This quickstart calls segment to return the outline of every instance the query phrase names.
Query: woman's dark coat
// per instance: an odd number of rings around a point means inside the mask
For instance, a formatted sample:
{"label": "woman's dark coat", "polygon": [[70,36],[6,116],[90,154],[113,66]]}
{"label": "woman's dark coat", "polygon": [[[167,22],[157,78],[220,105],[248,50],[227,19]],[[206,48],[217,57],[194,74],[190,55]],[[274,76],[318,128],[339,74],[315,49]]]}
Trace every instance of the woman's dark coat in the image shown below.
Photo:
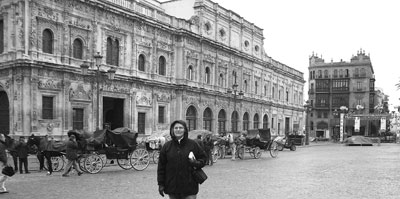
{"label": "woman's dark coat", "polygon": [[[184,136],[179,144],[178,140],[177,140],[173,133],[173,128],[176,122],[181,123],[181,121],[177,121],[173,123],[172,122],[170,132],[172,140],[167,142],[162,148],[160,153],[157,174],[158,185],[166,187],[164,191],[167,194],[172,194],[195,195],[199,192],[199,186],[197,182],[195,182],[192,176],[193,167],[201,168],[205,165],[206,159],[206,155],[202,148],[198,145],[195,141],[188,138],[188,131],[186,125],[184,125],[185,129]],[[191,163],[188,157],[190,152],[193,152],[196,159],[196,163]]]}
{"label": "woman's dark coat", "polygon": [[69,160],[76,160],[78,157],[77,153],[78,151],[78,145],[76,141],[69,140],[67,143],[66,150],[66,158]]}
{"label": "woman's dark coat", "polygon": [[4,166],[5,165],[7,164],[7,160],[6,147],[6,143],[0,140],[0,162],[3,162]]}

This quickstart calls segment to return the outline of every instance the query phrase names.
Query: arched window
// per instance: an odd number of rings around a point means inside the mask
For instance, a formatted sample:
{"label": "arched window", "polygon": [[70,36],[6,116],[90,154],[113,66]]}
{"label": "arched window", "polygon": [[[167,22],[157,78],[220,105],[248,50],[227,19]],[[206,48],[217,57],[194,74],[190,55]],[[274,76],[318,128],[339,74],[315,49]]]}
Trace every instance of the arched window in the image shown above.
{"label": "arched window", "polygon": [[263,129],[268,129],[268,115],[265,114],[263,118]]}
{"label": "arched window", "polygon": [[322,78],[322,71],[320,70],[318,70],[318,78]]}
{"label": "arched window", "polygon": [[237,82],[237,74],[235,70],[234,72],[233,70],[232,75],[234,79],[233,84],[236,84]]}
{"label": "arched window", "polygon": [[113,53],[112,59],[113,57],[113,61],[111,65],[118,66],[119,64],[119,43],[118,39],[115,39],[113,43],[113,50],[112,55]]}
{"label": "arched window", "polygon": [[247,80],[244,80],[244,83],[243,88],[244,92],[247,92],[247,88],[248,84],[247,85]]}
{"label": "arched window", "polygon": [[259,127],[259,118],[258,114],[255,114],[253,120],[253,127],[254,129],[258,129]]}
{"label": "arched window", "polygon": [[338,76],[338,72],[337,69],[334,69],[334,75],[333,73],[334,77],[336,77]]}
{"label": "arched window", "polygon": [[324,70],[324,78],[328,78],[328,70]]}
{"label": "arched window", "polygon": [[255,81],[255,94],[258,94],[258,83],[259,82]]}
{"label": "arched window", "polygon": [[186,119],[188,127],[188,129],[189,131],[197,129],[196,128],[196,124],[197,112],[195,107],[194,106],[190,106],[187,110],[186,115]]}
{"label": "arched window", "polygon": [[0,53],[3,53],[4,51],[4,37],[3,39],[4,35],[4,22],[1,18],[0,23]]}
{"label": "arched window", "polygon": [[233,132],[237,132],[238,130],[238,124],[239,118],[238,120],[238,115],[237,111],[235,111],[232,113],[231,120],[232,126],[232,130]]}
{"label": "arched window", "polygon": [[107,40],[106,64],[111,65],[118,66],[119,64],[119,43],[118,39],[113,40],[111,37],[108,37]]}
{"label": "arched window", "polygon": [[212,131],[212,112],[210,108],[206,108],[203,114],[203,129],[205,129],[211,131]]}
{"label": "arched window", "polygon": [[343,70],[341,68],[339,71],[339,77],[343,77]]}
{"label": "arched window", "polygon": [[224,110],[223,109],[219,111],[218,116],[218,133],[226,132],[226,114]]}
{"label": "arched window", "polygon": [[189,68],[188,66],[187,77],[188,80],[193,80],[194,79],[193,76],[193,68],[190,64]]}
{"label": "arched window", "polygon": [[73,57],[77,59],[82,59],[83,57],[83,44],[81,40],[79,39],[75,39],[73,43]]}
{"label": "arched window", "polygon": [[142,54],[139,55],[138,63],[138,67],[139,71],[145,71],[145,56]]}
{"label": "arched window", "polygon": [[211,75],[210,72],[211,74],[210,69],[209,67],[206,67],[205,76],[205,83],[210,84],[211,80],[210,79]]}
{"label": "arched window", "polygon": [[166,61],[164,56],[160,56],[159,59],[159,75],[161,75],[165,76],[166,74]]}
{"label": "arched window", "polygon": [[46,29],[43,31],[42,40],[42,51],[45,53],[53,54],[53,42],[54,42],[53,38],[53,34],[51,30],[50,29]]}
{"label": "arched window", "polygon": [[249,114],[246,112],[243,116],[243,130],[248,130],[249,128]]}
{"label": "arched window", "polygon": [[220,74],[218,81],[218,85],[221,87],[224,87],[224,79],[223,74]]}

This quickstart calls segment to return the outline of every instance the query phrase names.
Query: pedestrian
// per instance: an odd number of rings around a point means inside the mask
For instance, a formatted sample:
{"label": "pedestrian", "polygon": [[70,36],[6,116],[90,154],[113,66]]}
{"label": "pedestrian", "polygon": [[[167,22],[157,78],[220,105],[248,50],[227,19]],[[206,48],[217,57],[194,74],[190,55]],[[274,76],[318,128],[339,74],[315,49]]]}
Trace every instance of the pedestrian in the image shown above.
{"label": "pedestrian", "polygon": [[157,179],[159,187],[159,194],[164,197],[164,193],[169,195],[169,199],[195,199],[199,191],[199,184],[194,179],[192,175],[194,168],[203,168],[206,160],[206,154],[196,142],[188,138],[188,129],[186,123],[180,119],[172,123],[170,129],[170,133],[172,140],[168,141],[161,149],[159,159],[157,171]]}
{"label": "pedestrian", "polygon": [[204,147],[202,139],[202,135],[197,135],[197,138],[195,139],[196,143],[198,143],[200,147],[204,150]]}
{"label": "pedestrian", "polygon": [[[6,141],[5,136],[4,134],[0,134],[0,172],[6,165],[7,167],[7,162],[6,145]],[[0,178],[0,194],[7,193],[9,193],[8,192],[5,186],[5,182],[7,179],[9,177],[3,174],[2,175]]]}
{"label": "pedestrian", "polygon": [[18,170],[18,155],[16,147],[17,143],[15,140],[13,140],[11,146],[7,147],[7,149],[12,157],[15,171],[16,173]]}
{"label": "pedestrian", "polygon": [[211,135],[206,135],[206,137],[203,142],[204,148],[204,150],[206,154],[207,158],[206,165],[208,165],[212,166],[213,164],[213,160],[212,153],[214,146],[213,142],[211,138]]}
{"label": "pedestrian", "polygon": [[61,176],[66,177],[70,176],[68,175],[72,167],[78,172],[78,176],[79,176],[83,173],[80,169],[77,163],[78,156],[77,151],[78,149],[78,145],[76,141],[75,135],[70,135],[69,137],[69,141],[67,142],[66,151],[66,157],[68,161],[65,170],[64,168],[64,172]]}
{"label": "pedestrian", "polygon": [[23,166],[24,164],[25,173],[27,174],[31,173],[28,170],[28,154],[29,148],[25,140],[25,137],[21,136],[19,139],[19,141],[15,148],[16,148],[19,159],[19,170],[21,175],[23,172],[22,164]]}
{"label": "pedestrian", "polygon": [[235,161],[233,160],[235,160],[236,150],[236,145],[234,139],[234,137],[232,133],[228,133],[227,137],[228,139],[229,146],[231,150],[232,156],[231,160]]}

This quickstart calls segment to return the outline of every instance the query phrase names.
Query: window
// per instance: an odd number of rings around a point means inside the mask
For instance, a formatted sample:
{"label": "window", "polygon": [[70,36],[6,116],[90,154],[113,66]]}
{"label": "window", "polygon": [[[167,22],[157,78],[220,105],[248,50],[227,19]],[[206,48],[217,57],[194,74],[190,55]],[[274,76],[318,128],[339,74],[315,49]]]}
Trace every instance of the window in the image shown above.
{"label": "window", "polygon": [[267,96],[267,87],[268,86],[264,85],[264,96]]}
{"label": "window", "polygon": [[248,130],[249,128],[249,114],[246,112],[243,117],[243,130]]}
{"label": "window", "polygon": [[255,94],[258,94],[257,90],[258,92],[258,83],[259,82],[255,81]]}
{"label": "window", "polygon": [[220,110],[219,114],[218,115],[218,133],[226,132],[225,126],[226,124],[226,114],[224,110]]}
{"label": "window", "polygon": [[165,76],[166,74],[166,61],[164,56],[160,56],[159,61],[159,75],[161,75]]}
{"label": "window", "polygon": [[349,80],[347,79],[335,79],[333,80],[332,81],[332,91],[348,91],[349,89]]}
{"label": "window", "polygon": [[272,98],[275,99],[275,89],[276,88],[272,87]]}
{"label": "window", "polygon": [[43,96],[42,99],[42,118],[45,119],[53,119],[53,97]]}
{"label": "window", "polygon": [[357,84],[357,90],[362,90],[362,82],[358,81]]}
{"label": "window", "polygon": [[208,67],[206,67],[205,76],[205,83],[210,84],[211,80],[210,79],[211,75],[210,72],[210,68]]}
{"label": "window", "polygon": [[2,20],[0,20],[0,54],[4,52],[4,21]]}
{"label": "window", "polygon": [[339,77],[343,77],[343,70],[341,68],[339,71]]}
{"label": "window", "polygon": [[318,94],[316,97],[316,107],[329,107],[329,94]]}
{"label": "window", "polygon": [[83,57],[83,44],[81,40],[79,39],[75,39],[73,43],[73,58],[80,59],[84,58]]}
{"label": "window", "polygon": [[233,74],[234,80],[234,84],[238,83],[237,82],[237,76],[236,71],[233,71],[232,76]]}
{"label": "window", "polygon": [[274,118],[271,118],[271,128],[274,128]]}
{"label": "window", "polygon": [[45,53],[53,54],[53,34],[51,30],[50,29],[46,29],[43,31],[42,40],[42,51]]}
{"label": "window", "polygon": [[322,71],[320,70],[318,70],[318,78],[322,78]]}
{"label": "window", "polygon": [[334,75],[335,79],[338,75],[338,72],[336,68],[334,71],[333,77]]}
{"label": "window", "polygon": [[76,130],[83,130],[84,124],[83,117],[84,119],[84,109],[80,108],[73,108],[73,129]]}
{"label": "window", "polygon": [[106,64],[111,65],[118,66],[119,64],[119,43],[118,39],[114,39],[114,40],[110,37],[108,37],[107,40],[107,47],[106,60]]}
{"label": "window", "polygon": [[165,107],[161,106],[159,106],[158,109],[158,123],[163,124],[165,123]]}
{"label": "window", "polygon": [[212,129],[212,112],[210,108],[206,108],[203,114],[203,129],[205,129],[211,131]]}
{"label": "window", "polygon": [[224,87],[224,79],[223,74],[220,74],[218,81],[218,85],[221,87]]}
{"label": "window", "polygon": [[243,86],[244,92],[247,92],[247,88],[248,84],[247,86],[247,80],[244,80],[244,85]]}
{"label": "window", "polygon": [[142,53],[141,55],[140,53],[138,63],[138,67],[139,71],[145,71],[145,57]]}
{"label": "window", "polygon": [[187,79],[189,80],[193,80],[194,79],[193,76],[193,67],[190,65],[188,68]]}
{"label": "window", "polygon": [[360,73],[361,78],[362,77],[366,77],[366,72],[365,68],[361,68]]}
{"label": "window", "polygon": [[324,78],[328,78],[328,70],[324,70]]}
{"label": "window", "polygon": [[328,79],[324,79],[320,80],[316,80],[316,91],[319,92],[329,92],[330,90],[330,80]]}
{"label": "window", "polygon": [[253,120],[253,127],[254,129],[258,129],[259,127],[259,118],[258,114],[255,114]]}
{"label": "window", "polygon": [[197,112],[194,106],[190,106],[187,110],[186,115],[186,117],[188,128],[189,131],[197,129],[196,128],[196,124]]}
{"label": "window", "polygon": [[289,102],[289,92],[290,91],[286,90],[286,102]]}
{"label": "window", "polygon": [[360,69],[356,68],[354,74],[355,77],[359,77],[359,70]]}

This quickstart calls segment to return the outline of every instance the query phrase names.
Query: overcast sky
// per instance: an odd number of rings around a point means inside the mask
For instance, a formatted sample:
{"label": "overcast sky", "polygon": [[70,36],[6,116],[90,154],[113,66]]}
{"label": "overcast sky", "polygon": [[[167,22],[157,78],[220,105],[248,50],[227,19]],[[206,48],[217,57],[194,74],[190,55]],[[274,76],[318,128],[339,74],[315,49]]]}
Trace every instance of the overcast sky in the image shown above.
{"label": "overcast sky", "polygon": [[400,1],[394,0],[276,0],[212,0],[221,6],[233,11],[264,30],[264,45],[266,53],[273,58],[287,65],[303,72],[305,80],[308,80],[308,58],[313,52],[321,56],[327,62],[333,61],[337,62],[341,60],[349,62],[352,55],[356,55],[358,50],[363,49],[365,53],[370,55],[376,78],[376,87],[380,87],[389,96],[390,104],[399,105],[400,92],[394,85],[400,81],[400,64],[397,60],[400,56]]}

